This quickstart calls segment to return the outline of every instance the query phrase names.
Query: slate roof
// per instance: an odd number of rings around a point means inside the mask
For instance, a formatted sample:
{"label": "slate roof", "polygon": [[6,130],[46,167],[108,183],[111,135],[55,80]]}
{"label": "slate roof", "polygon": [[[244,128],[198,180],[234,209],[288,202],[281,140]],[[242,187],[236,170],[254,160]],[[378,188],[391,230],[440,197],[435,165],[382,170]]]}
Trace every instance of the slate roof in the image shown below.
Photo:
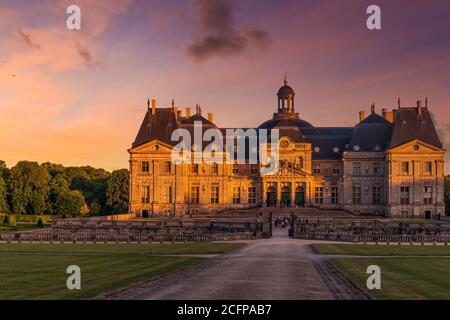
{"label": "slate roof", "polygon": [[[307,122],[298,118],[275,118],[265,122],[256,129],[267,129],[269,139],[271,129],[280,129],[280,137],[289,136],[295,143],[311,143],[313,151],[312,155],[313,159],[341,159],[343,151],[384,151],[416,139],[442,149],[442,144],[439,138],[429,112],[427,108],[423,108],[422,114],[418,112],[417,108],[401,108],[394,110],[394,124],[390,123],[378,114],[373,113],[364,120],[353,127],[314,127]],[[176,119],[174,108],[157,108],[154,116],[150,108],[147,112],[135,140],[132,145],[133,148],[156,139],[173,146],[179,142],[171,142],[171,133],[178,128],[184,128],[193,134],[195,121],[200,121],[204,124],[202,128],[203,132],[210,128],[217,128],[217,126],[197,113],[188,118],[182,118]],[[218,128],[222,132],[225,141],[225,128]],[[203,142],[204,147],[211,142]]]}
{"label": "slate roof", "polygon": [[417,108],[401,108],[394,111],[394,126],[391,141],[391,147],[395,147],[410,141],[417,139],[436,147],[442,149],[442,145],[429,112],[427,108],[423,108],[420,114],[417,112]]}

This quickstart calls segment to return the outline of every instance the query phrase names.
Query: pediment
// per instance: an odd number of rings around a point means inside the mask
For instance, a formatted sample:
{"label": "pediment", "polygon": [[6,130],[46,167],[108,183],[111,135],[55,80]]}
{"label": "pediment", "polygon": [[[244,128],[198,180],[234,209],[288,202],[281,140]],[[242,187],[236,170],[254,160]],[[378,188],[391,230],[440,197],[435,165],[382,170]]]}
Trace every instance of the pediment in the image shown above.
{"label": "pediment", "polygon": [[144,144],[128,150],[129,153],[171,153],[173,148],[172,146],[168,144],[155,139]]}
{"label": "pediment", "polygon": [[304,171],[298,166],[294,164],[287,161],[286,161],[281,160],[277,172],[272,176],[287,177],[305,177],[309,175],[309,174]]}
{"label": "pediment", "polygon": [[445,152],[441,149],[417,139],[410,141],[401,145],[395,147],[388,150],[387,153],[403,154],[418,153],[418,154],[423,153],[441,153]]}

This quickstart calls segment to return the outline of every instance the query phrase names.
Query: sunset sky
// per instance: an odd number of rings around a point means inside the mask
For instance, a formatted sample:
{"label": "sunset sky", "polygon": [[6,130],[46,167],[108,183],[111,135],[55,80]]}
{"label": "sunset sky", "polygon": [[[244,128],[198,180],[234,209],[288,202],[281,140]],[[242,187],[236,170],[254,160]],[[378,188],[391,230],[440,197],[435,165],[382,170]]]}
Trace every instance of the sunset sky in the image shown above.
{"label": "sunset sky", "polygon": [[[218,127],[255,127],[271,117],[276,108],[276,93],[282,82],[284,71],[288,72],[289,83],[296,92],[296,108],[302,118],[317,126],[352,126],[357,122],[360,109],[369,112],[371,102],[375,102],[377,110],[396,107],[399,96],[404,106],[414,106],[417,100],[430,96],[430,106],[443,142],[450,150],[450,0],[389,0],[383,1],[327,0],[244,0],[153,0],[0,0],[0,158],[10,166],[21,160],[49,161],[69,165],[90,165],[110,170],[128,167],[128,149],[133,141],[146,110],[147,98],[156,99],[158,106],[169,106],[173,97],[178,108],[200,104],[205,112],[212,112]],[[366,8],[372,4],[380,5],[382,12],[382,30],[372,32],[366,28]],[[82,14],[82,30],[66,29],[66,7],[71,4],[80,5]]]}

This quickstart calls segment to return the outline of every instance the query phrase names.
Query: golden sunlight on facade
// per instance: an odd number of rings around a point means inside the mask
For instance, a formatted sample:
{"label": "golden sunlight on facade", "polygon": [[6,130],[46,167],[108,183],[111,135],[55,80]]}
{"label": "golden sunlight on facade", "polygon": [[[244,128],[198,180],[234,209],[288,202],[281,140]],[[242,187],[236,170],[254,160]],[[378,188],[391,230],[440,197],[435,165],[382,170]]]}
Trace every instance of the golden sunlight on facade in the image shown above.
{"label": "golden sunlight on facade", "polygon": [[444,214],[444,150],[429,113],[428,98],[424,106],[420,100],[415,107],[405,107],[400,104],[393,110],[383,109],[381,115],[377,113],[373,104],[368,116],[362,111],[359,115],[359,123],[352,127],[316,127],[301,118],[295,98],[295,93],[286,80],[277,93],[278,105],[272,118],[260,125],[257,129],[279,129],[279,153],[280,165],[277,173],[272,175],[260,175],[261,164],[205,163],[175,165],[171,160],[172,149],[177,142],[171,141],[171,133],[179,127],[193,132],[194,122],[202,122],[203,131],[214,127],[225,133],[225,129],[215,127],[212,113],[204,117],[199,106],[193,115],[188,107],[183,113],[174,106],[159,109],[154,101],[148,103],[148,110],[130,151],[130,212],[142,217],[167,214],[192,215],[207,213],[219,213],[224,210],[254,208],[299,208],[310,207],[343,210],[355,214],[369,214],[408,218],[433,218]]}

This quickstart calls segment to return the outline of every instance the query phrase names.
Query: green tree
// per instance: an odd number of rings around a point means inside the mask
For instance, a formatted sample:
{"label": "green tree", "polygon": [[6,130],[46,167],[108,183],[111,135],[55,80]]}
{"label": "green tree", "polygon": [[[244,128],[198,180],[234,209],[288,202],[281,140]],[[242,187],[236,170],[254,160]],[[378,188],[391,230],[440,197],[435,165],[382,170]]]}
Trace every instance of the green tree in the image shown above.
{"label": "green tree", "polygon": [[9,225],[10,221],[9,216],[7,215],[5,215],[3,220],[3,224],[5,225]]}
{"label": "green tree", "polygon": [[68,190],[60,194],[59,194],[54,206],[54,213],[62,216],[62,215],[66,216],[75,217],[79,216],[83,214],[86,206],[85,200],[82,194],[77,190]]}
{"label": "green tree", "polygon": [[45,168],[41,167],[37,162],[19,161],[14,167],[10,169],[7,183],[8,185],[9,196],[12,212],[23,214],[43,214],[48,208],[49,186],[50,176]]}
{"label": "green tree", "polygon": [[66,192],[70,191],[69,186],[69,184],[62,175],[55,175],[51,180],[49,186],[50,186],[49,205],[51,214],[57,214],[56,211],[55,206],[58,199],[60,195],[64,194]]}
{"label": "green tree", "polygon": [[128,212],[129,190],[129,173],[127,169],[122,169],[120,170],[113,171],[111,176],[108,180],[106,190],[106,203],[110,209],[110,213],[123,213]]}
{"label": "green tree", "polygon": [[7,186],[5,181],[1,175],[0,176],[0,211],[1,213],[5,213],[9,212],[9,207],[7,201]]}

